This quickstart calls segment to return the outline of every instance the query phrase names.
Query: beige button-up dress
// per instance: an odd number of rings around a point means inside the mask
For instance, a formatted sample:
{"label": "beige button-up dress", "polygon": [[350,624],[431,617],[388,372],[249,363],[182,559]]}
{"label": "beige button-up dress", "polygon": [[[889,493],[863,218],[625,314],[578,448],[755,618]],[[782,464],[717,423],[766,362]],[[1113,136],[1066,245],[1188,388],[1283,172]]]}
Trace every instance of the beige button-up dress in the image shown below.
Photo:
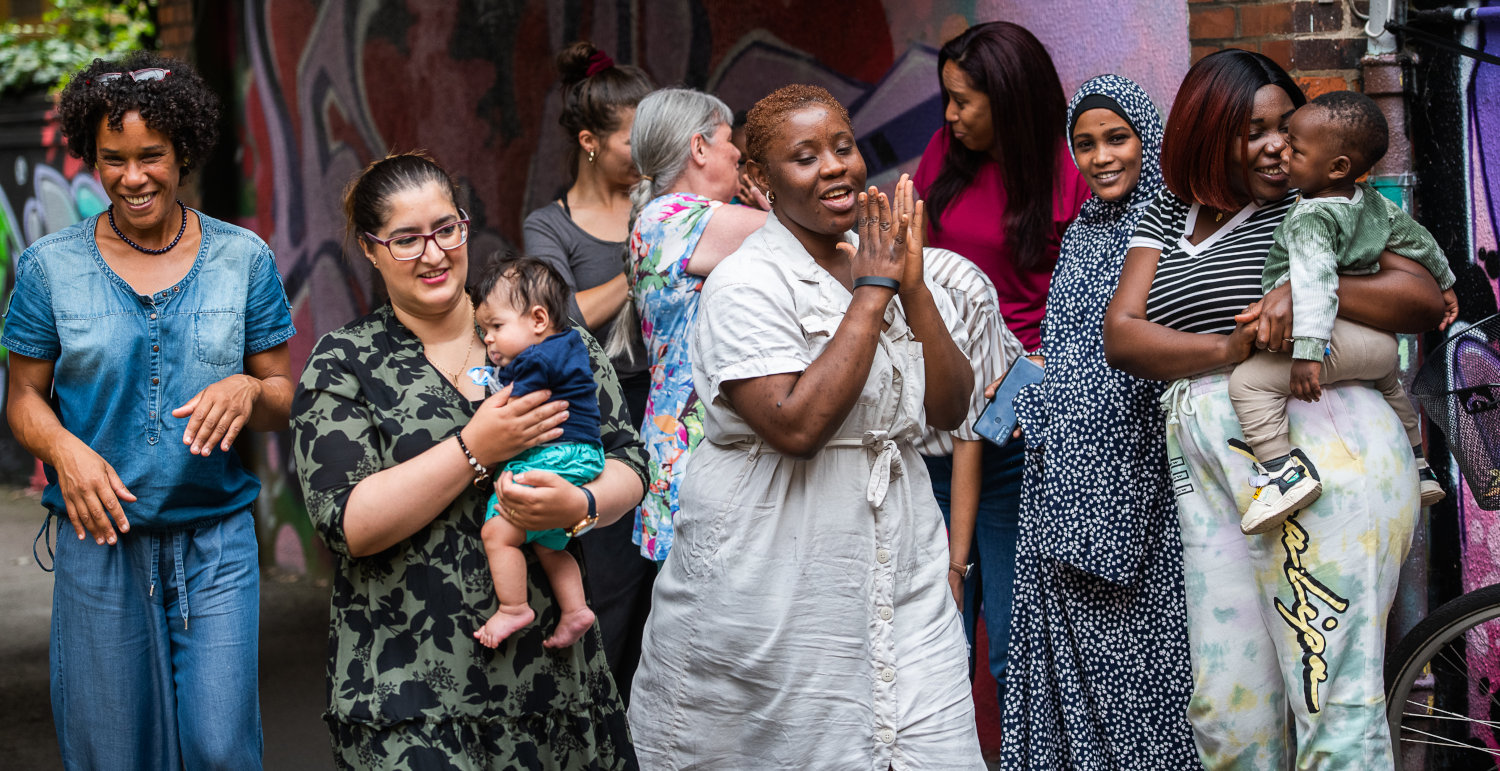
{"label": "beige button-up dress", "polygon": [[[774,215],[706,280],[691,352],[695,387],[706,403],[706,437],[689,463],[676,522],[676,541],[656,584],[628,717],[643,769],[983,769],[970,694],[961,618],[946,584],[948,558],[945,528],[923,463],[912,444],[922,434],[924,378],[921,344],[913,338],[897,299],[888,307],[886,330],[857,404],[832,441],[809,461],[783,456],[763,442],[720,395],[723,382],[805,370],[830,342],[852,297],[817,264]],[[964,334],[949,302],[934,293],[952,335]]]}

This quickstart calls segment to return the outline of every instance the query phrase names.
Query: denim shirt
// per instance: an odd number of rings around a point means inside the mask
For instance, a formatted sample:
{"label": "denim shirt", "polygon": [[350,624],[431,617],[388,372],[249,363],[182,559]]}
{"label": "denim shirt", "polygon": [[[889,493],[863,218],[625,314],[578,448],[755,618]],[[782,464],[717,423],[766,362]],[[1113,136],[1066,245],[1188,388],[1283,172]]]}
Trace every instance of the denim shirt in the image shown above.
{"label": "denim shirt", "polygon": [[[203,239],[193,266],[179,282],[150,296],[139,295],[104,262],[94,238],[97,215],[37,241],[20,256],[0,344],[16,354],[54,362],[53,402],[63,426],[108,461],[138,501],[121,503],[133,526],[168,527],[200,523],[249,508],[261,485],[242,465],[236,453],[214,450],[207,458],[190,454],[182,438],[191,416],[177,419],[171,413],[207,386],[244,370],[245,357],[279,345],[294,335],[287,299],[269,247],[251,232],[198,213]],[[48,467],[43,503],[56,514],[65,514],[65,504],[53,469]]]}

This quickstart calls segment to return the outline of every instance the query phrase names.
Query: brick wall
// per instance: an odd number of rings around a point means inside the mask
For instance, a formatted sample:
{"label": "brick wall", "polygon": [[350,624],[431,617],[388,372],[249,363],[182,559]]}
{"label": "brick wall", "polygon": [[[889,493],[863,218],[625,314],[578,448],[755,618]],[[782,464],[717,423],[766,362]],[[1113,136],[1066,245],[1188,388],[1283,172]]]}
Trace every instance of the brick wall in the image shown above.
{"label": "brick wall", "polygon": [[176,58],[191,61],[195,58],[192,44],[194,29],[193,0],[161,0],[157,8],[157,36],[158,48],[161,53]]}
{"label": "brick wall", "polygon": [[[1189,37],[1194,61],[1221,48],[1236,47],[1261,52],[1285,67],[1298,81],[1310,98],[1332,90],[1361,89],[1359,62],[1366,49],[1363,22],[1352,14],[1347,1],[1319,2],[1304,0],[1189,0]],[[1354,4],[1362,14],[1367,10],[1368,0],[1360,0]]]}

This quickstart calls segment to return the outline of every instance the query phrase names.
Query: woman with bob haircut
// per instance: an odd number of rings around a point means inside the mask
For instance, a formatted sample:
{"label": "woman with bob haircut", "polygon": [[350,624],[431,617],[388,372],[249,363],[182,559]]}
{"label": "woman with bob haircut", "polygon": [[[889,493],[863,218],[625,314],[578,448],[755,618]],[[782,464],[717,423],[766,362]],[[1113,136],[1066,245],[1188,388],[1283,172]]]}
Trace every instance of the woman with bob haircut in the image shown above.
{"label": "woman with bob haircut", "polygon": [[261,487],[231,446],[243,429],[278,430],[286,426],[293,391],[287,341],[295,332],[272,252],[255,234],[186,207],[178,198],[182,179],[207,159],[217,139],[218,99],[187,63],[142,52],[120,61],[96,60],[71,78],[57,108],[68,150],[94,169],[109,199],[108,210],[37,241],[19,257],[2,343],[9,351],[8,419],[18,441],[47,465],[45,534],[52,517],[67,518],[78,538],[59,537],[55,555],[50,656],[53,715],[63,762],[67,768],[261,768],[262,740],[258,692],[259,574],[253,506]]}
{"label": "woman with bob haircut", "polygon": [[[1249,494],[1243,482],[1252,460],[1232,447],[1244,439],[1226,392],[1229,370],[1258,347],[1274,350],[1291,343],[1290,291],[1285,285],[1262,296],[1259,283],[1274,231],[1293,203],[1283,159],[1287,121],[1305,97],[1284,70],[1262,54],[1232,49],[1209,54],[1190,69],[1174,103],[1164,136],[1163,169],[1167,189],[1146,214],[1131,241],[1120,283],[1104,322],[1105,348],[1110,364],[1141,378],[1173,381],[1162,398],[1182,543],[1193,690],[1188,712],[1201,762],[1208,768],[1388,769],[1392,762],[1383,695],[1382,657],[1387,615],[1418,511],[1416,486],[1376,486],[1369,479],[1414,477],[1413,459],[1399,422],[1378,391],[1362,383],[1335,383],[1318,403],[1289,402],[1293,441],[1319,459],[1325,491],[1318,501],[1289,518],[1281,529],[1256,536],[1243,536],[1237,526]],[[1388,331],[1414,333],[1435,327],[1443,311],[1441,296],[1429,273],[1414,262],[1387,253],[1377,275],[1341,277],[1339,315]]]}
{"label": "woman with bob haircut", "polygon": [[[1000,317],[1027,352],[1037,350],[1049,285],[1063,234],[1091,192],[1073,162],[1064,138],[1067,99],[1047,49],[1023,26],[999,21],[975,25],[945,44],[939,52],[938,67],[947,124],[932,136],[913,179],[929,208],[929,245],[954,251],[978,265],[995,286]],[[1004,701],[1024,445],[1013,441],[1003,448],[975,444],[956,447],[952,457],[935,457],[929,467],[940,491],[952,490],[950,568],[971,596],[976,585],[989,642],[988,665],[998,684],[998,702]],[[976,608],[967,607],[967,627],[974,627]]]}

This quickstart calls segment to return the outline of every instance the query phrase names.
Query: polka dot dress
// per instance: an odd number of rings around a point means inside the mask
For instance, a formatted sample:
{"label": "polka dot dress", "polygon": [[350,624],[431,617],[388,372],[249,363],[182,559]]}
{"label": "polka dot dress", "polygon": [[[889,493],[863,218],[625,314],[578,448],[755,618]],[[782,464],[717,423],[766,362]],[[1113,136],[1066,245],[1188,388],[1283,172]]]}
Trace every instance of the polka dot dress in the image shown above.
{"label": "polka dot dress", "polygon": [[1112,99],[1143,140],[1143,160],[1139,185],[1127,202],[1109,203],[1091,197],[1064,237],[1042,330],[1047,380],[1023,391],[1016,405],[1028,443],[1016,575],[1008,689],[1004,700],[1003,769],[1199,769],[1186,712],[1191,687],[1179,531],[1166,459],[1163,416],[1156,402],[1165,384],[1136,379],[1106,365],[1101,320],[1118,283],[1128,241],[1142,213],[1162,187],[1159,159],[1162,121],[1150,99],[1133,81],[1107,74],[1085,83],[1069,106],[1069,125],[1084,98],[1095,93]]}

